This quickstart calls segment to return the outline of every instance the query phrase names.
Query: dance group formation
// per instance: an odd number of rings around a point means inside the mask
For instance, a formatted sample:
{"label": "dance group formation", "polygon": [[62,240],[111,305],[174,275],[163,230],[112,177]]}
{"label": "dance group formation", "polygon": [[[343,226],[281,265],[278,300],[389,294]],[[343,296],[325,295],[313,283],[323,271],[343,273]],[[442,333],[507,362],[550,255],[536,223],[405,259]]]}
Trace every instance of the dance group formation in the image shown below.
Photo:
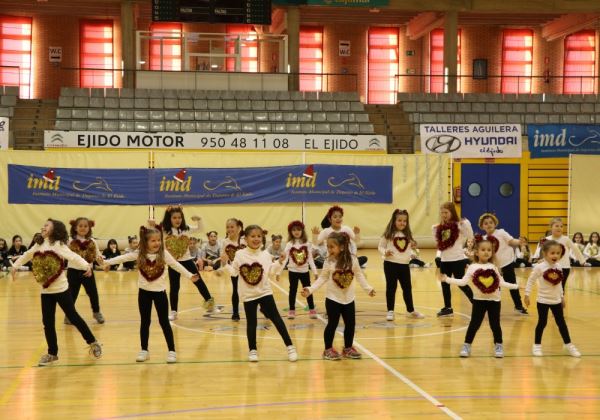
{"label": "dance group formation", "polygon": [[[244,226],[240,220],[231,218],[226,223],[227,236],[219,246],[215,231],[208,232],[208,248],[197,257],[190,252],[190,236],[201,229],[200,217],[192,217],[198,226],[187,225],[181,206],[168,207],[160,225],[152,220],[140,228],[139,237],[129,237],[131,250],[122,255],[115,251],[116,240],[102,254],[92,235],[94,222],[84,217],[71,221],[70,236],[61,220],[47,219],[31,248],[12,261],[12,274],[29,263],[34,277],[41,286],[42,316],[48,351],[38,362],[41,367],[59,360],[55,322],[56,304],[60,306],[65,315],[65,323],[75,326],[89,345],[91,356],[102,357],[102,347],[74,306],[81,286],[87,291],[96,322],[103,323],[93,269],[94,262],[107,271],[121,265],[138,270],[138,298],[141,348],[135,361],[143,362],[149,359],[148,343],[153,304],[168,347],[167,364],[176,362],[175,345],[170,321],[177,319],[180,277],[190,280],[203,298],[206,312],[219,311],[201,274],[203,267],[231,277],[232,291],[232,322],[240,321],[239,304],[241,299],[244,307],[250,362],[258,362],[256,335],[258,310],[273,323],[285,344],[289,361],[297,361],[298,354],[274,300],[270,279],[279,280],[284,268],[289,272],[289,304],[288,319],[294,319],[298,283],[302,285],[301,296],[307,299],[310,319],[319,318],[312,294],[326,284],[324,344],[323,358],[328,360],[357,359],[362,357],[353,345],[355,329],[355,279],[369,296],[375,296],[375,290],[368,283],[361,269],[367,257],[357,257],[360,229],[343,225],[344,210],[338,206],[331,206],[322,224],[323,229],[313,228],[310,242],[303,222],[296,220],[287,225],[288,243],[282,248],[281,236],[273,235],[273,245],[266,251],[265,231],[257,225]],[[440,223],[432,227],[439,258],[439,272],[444,304],[437,317],[453,316],[450,284],[456,284],[472,303],[472,314],[459,357],[469,357],[473,340],[487,312],[494,340],[494,356],[500,358],[504,356],[500,314],[501,286],[509,289],[517,312],[526,316],[533,287],[538,284],[537,305],[538,318],[532,351],[534,356],[542,356],[541,339],[551,310],[568,353],[576,358],[582,356],[571,341],[564,316],[564,290],[571,266],[570,255],[581,265],[587,264],[580,245],[562,235],[563,225],[559,218],[551,219],[549,235],[540,241],[538,260],[527,281],[522,302],[514,268],[515,249],[527,248],[524,238],[516,239],[498,226],[499,222],[495,214],[485,213],[479,219],[478,227],[485,233],[474,235],[470,221],[459,218],[453,203],[447,202],[440,207]],[[412,235],[407,211],[396,209],[392,214],[379,243],[386,283],[387,321],[393,321],[397,285],[399,281],[409,318],[425,318],[414,308],[409,265],[415,262],[417,244]],[[344,346],[340,354],[332,345],[340,317],[344,320]],[[472,261],[465,259],[464,243],[472,239]],[[598,254],[598,234],[590,242]],[[319,254],[318,247],[324,247],[324,256]],[[166,292],[168,278],[170,287],[169,298]],[[315,280],[311,286],[310,272]]]}

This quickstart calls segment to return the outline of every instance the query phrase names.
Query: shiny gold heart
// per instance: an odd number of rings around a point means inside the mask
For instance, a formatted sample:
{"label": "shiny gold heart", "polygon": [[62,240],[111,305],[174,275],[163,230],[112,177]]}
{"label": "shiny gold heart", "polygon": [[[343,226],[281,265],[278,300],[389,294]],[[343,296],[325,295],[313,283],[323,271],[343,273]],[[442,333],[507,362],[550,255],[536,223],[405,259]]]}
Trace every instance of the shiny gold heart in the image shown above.
{"label": "shiny gold heart", "polygon": [[451,236],[451,230],[449,229],[443,229],[441,235],[442,241],[447,241]]}
{"label": "shiny gold heart", "polygon": [[479,276],[478,279],[486,288],[488,288],[493,284],[495,280],[492,276],[488,276],[484,277],[485,276]]}
{"label": "shiny gold heart", "polygon": [[400,252],[405,252],[408,246],[408,241],[405,239],[407,238],[395,238],[393,242],[394,247]]}
{"label": "shiny gold heart", "polygon": [[255,262],[250,265],[246,264],[241,265],[239,271],[244,281],[250,285],[254,286],[258,284],[262,279],[264,271],[262,265],[257,262]]}
{"label": "shiny gold heart", "polygon": [[307,246],[303,246],[299,248],[292,248],[290,251],[290,256],[291,258],[297,266],[301,266],[305,264],[307,260],[308,252]]}
{"label": "shiny gold heart", "polygon": [[64,268],[64,263],[62,258],[53,251],[46,251],[42,252],[36,252],[32,259],[32,270],[34,277],[39,284],[46,288],[60,276]]}
{"label": "shiny gold heart", "polygon": [[189,249],[190,239],[188,236],[184,235],[178,236],[168,235],[165,240],[165,246],[169,253],[177,260],[183,257],[188,250]]}
{"label": "shiny gold heart", "polygon": [[236,247],[235,245],[230,244],[225,247],[225,252],[228,257],[230,261],[233,261],[235,257],[236,252],[241,248]]}
{"label": "shiny gold heart", "polygon": [[332,275],[332,279],[340,288],[344,289],[350,286],[354,278],[354,273],[350,270],[346,270],[336,269]]}

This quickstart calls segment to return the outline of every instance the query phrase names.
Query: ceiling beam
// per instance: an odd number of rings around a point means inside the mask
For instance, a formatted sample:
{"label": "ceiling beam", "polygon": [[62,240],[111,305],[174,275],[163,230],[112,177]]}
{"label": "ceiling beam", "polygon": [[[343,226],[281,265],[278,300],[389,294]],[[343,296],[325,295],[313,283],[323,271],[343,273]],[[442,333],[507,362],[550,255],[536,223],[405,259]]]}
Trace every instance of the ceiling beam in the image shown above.
{"label": "ceiling beam", "polygon": [[434,12],[423,12],[413,18],[408,22],[407,29],[407,36],[412,40],[416,40],[427,34],[432,30],[438,27],[443,26],[444,20],[443,14]]}
{"label": "ceiling beam", "polygon": [[548,41],[552,41],[561,38],[589,27],[599,20],[600,14],[590,13],[592,14],[570,14],[564,15],[546,24],[542,28],[542,36]]}

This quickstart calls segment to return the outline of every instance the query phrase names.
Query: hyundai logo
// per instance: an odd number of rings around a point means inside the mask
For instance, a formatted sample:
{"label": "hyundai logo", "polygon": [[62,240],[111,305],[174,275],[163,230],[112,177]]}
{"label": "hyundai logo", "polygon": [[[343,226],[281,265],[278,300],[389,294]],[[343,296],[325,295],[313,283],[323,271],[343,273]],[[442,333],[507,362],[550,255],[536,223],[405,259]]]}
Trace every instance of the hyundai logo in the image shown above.
{"label": "hyundai logo", "polygon": [[457,150],[461,147],[461,140],[458,138],[450,135],[444,134],[429,137],[425,143],[426,148],[432,152],[437,153],[450,153]]}

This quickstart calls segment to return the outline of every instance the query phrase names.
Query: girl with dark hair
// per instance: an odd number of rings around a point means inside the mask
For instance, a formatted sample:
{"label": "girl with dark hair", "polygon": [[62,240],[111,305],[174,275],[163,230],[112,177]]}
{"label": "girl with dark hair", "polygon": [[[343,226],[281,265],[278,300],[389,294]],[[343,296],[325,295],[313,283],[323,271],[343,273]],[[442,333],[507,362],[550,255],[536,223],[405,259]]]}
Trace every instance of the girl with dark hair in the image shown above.
{"label": "girl with dark hair", "polygon": [[584,249],[583,253],[587,260],[586,261],[585,265],[596,267],[600,267],[600,234],[597,232],[592,232],[589,237],[589,241]]}
{"label": "girl with dark hair", "polygon": [[[577,233],[573,234],[572,241],[579,249],[581,253],[584,253],[584,251],[586,244],[582,233],[580,232],[575,232]],[[569,255],[571,266],[577,267],[581,267],[581,264],[577,260],[575,256],[572,251],[571,252],[570,250]]]}
{"label": "girl with dark hair", "polygon": [[[12,239],[12,246],[8,249],[7,256],[9,263],[13,263],[29,249],[24,246],[22,238],[20,235],[14,235]],[[27,270],[31,269],[31,263],[26,263],[28,264],[24,264],[22,269]],[[33,241],[32,244],[33,247]]]}
{"label": "girl with dark hair", "polygon": [[[119,250],[117,241],[114,239],[109,239],[107,246],[102,253],[103,258],[106,259],[114,258],[120,256],[121,254],[120,250]],[[116,265],[111,265],[109,270],[113,271],[117,270],[118,266],[118,264]],[[102,266],[104,265],[103,263]]]}

